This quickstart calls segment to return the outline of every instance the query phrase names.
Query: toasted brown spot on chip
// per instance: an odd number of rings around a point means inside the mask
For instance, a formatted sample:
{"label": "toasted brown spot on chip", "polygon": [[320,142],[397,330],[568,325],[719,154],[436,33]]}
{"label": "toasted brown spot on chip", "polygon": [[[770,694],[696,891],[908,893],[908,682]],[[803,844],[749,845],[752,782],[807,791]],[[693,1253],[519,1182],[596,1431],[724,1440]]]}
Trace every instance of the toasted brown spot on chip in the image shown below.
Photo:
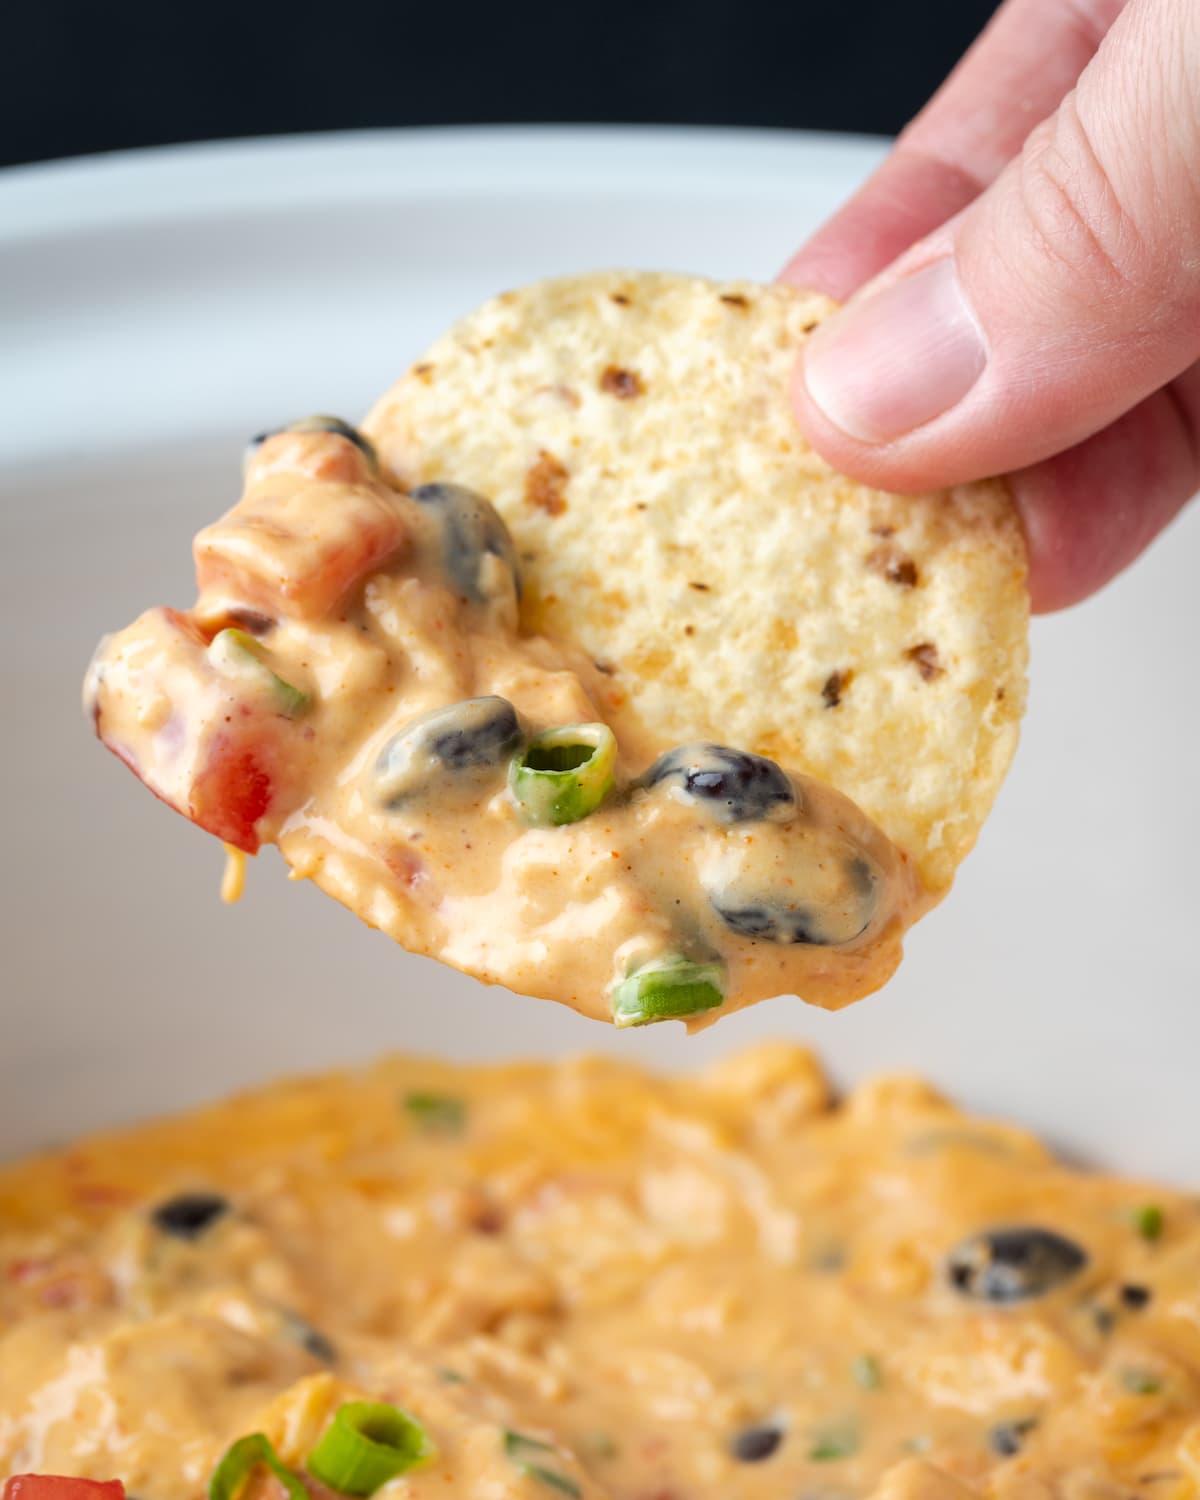
{"label": "toasted brown spot on chip", "polygon": [[420,378],[424,383],[429,384],[434,367],[432,363],[425,362],[417,364],[413,366],[413,374]]}
{"label": "toasted brown spot on chip", "polygon": [[811,333],[818,325],[816,320],[803,323],[801,326],[801,332],[805,334]]}
{"label": "toasted brown spot on chip", "polygon": [[623,293],[615,292],[610,295],[610,300],[619,305],[626,306],[631,305],[631,300],[629,296]]}
{"label": "toasted brown spot on chip", "polygon": [[892,537],[895,533],[896,527],[890,524],[882,523],[871,526],[871,534],[884,539]]}
{"label": "toasted brown spot on chip", "polygon": [[601,390],[621,400],[629,400],[644,394],[643,382],[636,372],[611,365],[602,372],[599,384]]}
{"label": "toasted brown spot on chip", "polygon": [[594,660],[593,664],[596,670],[607,676],[611,676],[615,674],[616,668],[609,663],[599,660]]}
{"label": "toasted brown spot on chip", "polygon": [[749,300],[745,295],[738,293],[725,293],[720,295],[720,300],[725,304],[743,309],[749,308]]}
{"label": "toasted brown spot on chip", "polygon": [[926,681],[931,681],[943,674],[944,669],[941,665],[936,645],[931,642],[922,642],[908,649],[905,654],[916,666],[922,678]]}
{"label": "toasted brown spot on chip", "polygon": [[569,472],[554,455],[542,448],[537,462],[526,473],[524,491],[525,502],[529,506],[543,511],[550,516],[562,515],[568,507],[564,492],[569,478]]}
{"label": "toasted brown spot on chip", "polygon": [[689,581],[689,587],[695,591],[706,592],[711,591],[711,586],[704,581]]}
{"label": "toasted brown spot on chip", "polygon": [[891,548],[880,547],[873,550],[866,558],[867,566],[892,583],[905,588],[913,588],[918,582],[918,568],[913,560]]}
{"label": "toasted brown spot on chip", "polygon": [[695,626],[691,624],[687,624],[684,628],[684,634],[687,636],[694,636],[695,632]]}
{"label": "toasted brown spot on chip", "polygon": [[853,677],[853,671],[849,669],[839,669],[829,675],[822,687],[822,696],[827,708],[836,708],[841,703],[843,696],[848,689]]}

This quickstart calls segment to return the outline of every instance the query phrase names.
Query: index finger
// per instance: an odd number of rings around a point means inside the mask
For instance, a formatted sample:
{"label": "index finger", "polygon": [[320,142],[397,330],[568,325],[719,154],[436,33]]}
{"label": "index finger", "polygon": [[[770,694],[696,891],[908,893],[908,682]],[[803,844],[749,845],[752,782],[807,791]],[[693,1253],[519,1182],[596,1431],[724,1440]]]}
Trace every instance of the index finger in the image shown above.
{"label": "index finger", "polygon": [[1092,57],[1127,0],[1006,0],[934,97],[901,134],[892,153],[843,208],[816,233],[782,271],[779,280],[843,300],[892,262],[900,253],[957,213],[989,185],[1021,147],[1032,128],[1055,110]]}

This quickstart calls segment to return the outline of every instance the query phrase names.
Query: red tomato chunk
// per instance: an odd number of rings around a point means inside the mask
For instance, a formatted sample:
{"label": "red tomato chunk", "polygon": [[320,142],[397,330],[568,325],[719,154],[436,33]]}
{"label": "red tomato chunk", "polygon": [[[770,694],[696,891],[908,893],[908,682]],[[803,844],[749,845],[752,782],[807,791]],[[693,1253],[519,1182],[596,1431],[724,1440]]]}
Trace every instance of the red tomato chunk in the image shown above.
{"label": "red tomato chunk", "polygon": [[14,1475],[5,1482],[0,1500],[125,1500],[124,1485],[118,1480],[99,1481],[90,1479],[48,1475]]}

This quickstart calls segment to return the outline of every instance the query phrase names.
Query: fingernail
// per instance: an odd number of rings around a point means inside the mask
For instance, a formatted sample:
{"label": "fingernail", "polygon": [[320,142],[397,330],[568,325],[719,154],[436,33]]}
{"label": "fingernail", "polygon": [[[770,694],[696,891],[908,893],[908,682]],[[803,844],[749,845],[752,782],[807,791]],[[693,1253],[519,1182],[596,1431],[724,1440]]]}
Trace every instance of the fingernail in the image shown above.
{"label": "fingernail", "polygon": [[987,360],[986,343],[962,292],[952,259],[947,257],[844,309],[816,330],[804,353],[804,378],[811,398],[835,426],[859,441],[875,444],[891,441],[946,412],[964,397],[981,375]]}

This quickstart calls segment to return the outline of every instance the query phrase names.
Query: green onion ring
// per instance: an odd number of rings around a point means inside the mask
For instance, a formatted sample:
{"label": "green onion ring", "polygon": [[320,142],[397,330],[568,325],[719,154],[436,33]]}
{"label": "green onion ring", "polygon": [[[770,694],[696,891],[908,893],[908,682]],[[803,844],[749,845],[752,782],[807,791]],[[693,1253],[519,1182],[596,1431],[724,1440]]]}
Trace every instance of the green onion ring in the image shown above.
{"label": "green onion ring", "polygon": [[458,1136],[464,1133],[467,1121],[467,1106],[460,1097],[430,1091],[412,1090],[405,1095],[402,1106],[414,1126],[425,1135]]}
{"label": "green onion ring", "polygon": [[697,963],[676,954],[668,954],[653,960],[637,969],[613,989],[612,1018],[617,1027],[639,1026],[669,1019],[685,1018],[720,1006],[724,998],[724,976],[720,963]]}
{"label": "green onion ring", "polygon": [[210,1479],[208,1490],[209,1500],[235,1500],[256,1468],[264,1464],[280,1482],[290,1500],[309,1500],[308,1492],[298,1477],[284,1466],[266,1435],[258,1432],[243,1437],[232,1444],[220,1460]]}
{"label": "green onion ring", "polygon": [[859,1451],[860,1439],[856,1425],[848,1419],[820,1430],[814,1434],[808,1453],[809,1461],[822,1463],[838,1461],[852,1457]]}
{"label": "green onion ring", "polygon": [[388,1481],[435,1456],[436,1450],[424,1427],[411,1414],[382,1402],[356,1401],[343,1404],[308,1459],[308,1470],[317,1480],[344,1495],[367,1498]]}
{"label": "green onion ring", "polygon": [[1165,1225],[1165,1216],[1161,1207],[1154,1203],[1147,1203],[1132,1210],[1130,1217],[1134,1228],[1141,1238],[1152,1243],[1161,1238]]}
{"label": "green onion ring", "polygon": [[244,677],[270,690],[280,711],[289,718],[297,718],[307,710],[311,701],[309,695],[277,675],[264,660],[262,650],[257,641],[246,632],[235,628],[225,628],[218,632],[208,647],[209,659],[222,675]]}
{"label": "green onion ring", "polygon": [[594,812],[605,800],[614,786],[617,746],[613,732],[603,723],[560,726],[538,734],[510,764],[509,782],[514,798],[530,823],[540,826],[558,826],[576,822]]}

